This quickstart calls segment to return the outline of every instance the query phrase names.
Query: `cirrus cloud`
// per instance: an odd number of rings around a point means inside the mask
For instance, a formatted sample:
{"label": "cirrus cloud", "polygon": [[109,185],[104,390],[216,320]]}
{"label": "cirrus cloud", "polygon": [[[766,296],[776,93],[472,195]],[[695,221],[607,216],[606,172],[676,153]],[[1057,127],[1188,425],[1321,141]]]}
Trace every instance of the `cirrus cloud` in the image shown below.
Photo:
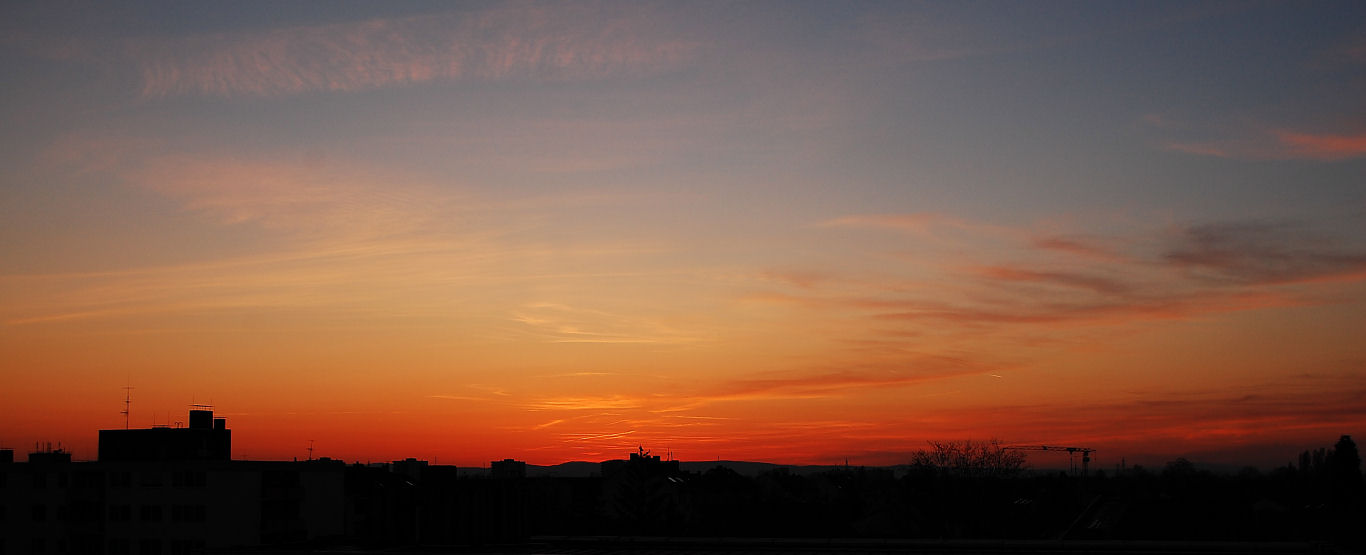
{"label": "cirrus cloud", "polygon": [[694,56],[703,42],[659,32],[667,15],[643,6],[609,8],[583,4],[550,5],[529,3],[500,5],[485,10],[335,23],[174,36],[105,40],[20,35],[5,41],[43,58],[131,69],[140,82],[140,96],[145,99],[191,96],[230,98],[288,96],[306,93],[357,91],[443,81],[527,79],[569,81],[662,71]]}

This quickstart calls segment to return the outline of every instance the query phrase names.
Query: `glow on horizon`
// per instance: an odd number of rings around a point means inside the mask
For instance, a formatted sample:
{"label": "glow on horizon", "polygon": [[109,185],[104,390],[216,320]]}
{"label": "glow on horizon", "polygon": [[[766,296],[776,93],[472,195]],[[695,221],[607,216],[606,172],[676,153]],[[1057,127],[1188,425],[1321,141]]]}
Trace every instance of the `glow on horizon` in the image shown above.
{"label": "glow on horizon", "polygon": [[509,457],[538,464],[618,458],[640,445],[687,460],[742,459],[794,463],[898,464],[930,440],[983,439],[1096,447],[1099,459],[1159,462],[1174,456],[1271,465],[1347,434],[1366,435],[1366,309],[1366,121],[1359,117],[1365,70],[1360,5],[1270,6],[1111,5],[498,3],[424,7],[349,4],[325,16],[292,9],[271,15],[248,7],[132,4],[71,14],[37,3],[0,7],[0,70],[10,87],[0,111],[0,362],[3,366],[0,443],[21,450],[35,441],[57,441],[92,459],[96,429],[120,427],[124,385],[134,385],[133,426],[176,422],[190,402],[213,402],[233,430],[235,457],[292,459],[314,440],[318,455],[365,461],[416,456],[470,467]]}

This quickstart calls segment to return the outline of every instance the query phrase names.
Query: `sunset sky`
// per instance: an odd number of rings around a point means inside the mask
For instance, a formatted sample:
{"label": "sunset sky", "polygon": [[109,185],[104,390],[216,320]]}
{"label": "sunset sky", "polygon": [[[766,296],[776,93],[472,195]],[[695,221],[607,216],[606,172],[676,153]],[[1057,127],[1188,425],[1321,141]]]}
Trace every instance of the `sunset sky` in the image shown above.
{"label": "sunset sky", "polygon": [[1366,438],[1366,2],[671,2],[328,2],[2,3],[0,24],[0,444],[24,456],[37,441],[61,442],[78,460],[95,458],[97,429],[124,427],[124,386],[132,386],[132,427],[184,422],[189,403],[212,403],[234,431],[234,458],[285,459],[315,455],[371,462],[411,457],[472,467],[509,457],[537,464],[620,458],[640,446],[684,460],[734,459],[813,464],[897,464],[934,439],[1092,447],[1100,467],[1173,458],[1273,466],[1348,434]]}

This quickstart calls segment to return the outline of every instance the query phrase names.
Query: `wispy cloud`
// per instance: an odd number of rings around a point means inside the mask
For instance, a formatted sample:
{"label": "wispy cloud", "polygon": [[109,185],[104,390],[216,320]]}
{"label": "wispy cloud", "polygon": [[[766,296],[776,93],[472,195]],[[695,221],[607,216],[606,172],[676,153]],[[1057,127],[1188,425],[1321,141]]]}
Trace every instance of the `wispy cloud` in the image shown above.
{"label": "wispy cloud", "polygon": [[568,440],[578,442],[587,442],[607,440],[618,439],[635,433],[634,429],[621,432],[612,432],[592,434],[568,434],[563,436]]}
{"label": "wispy cloud", "polygon": [[[1080,404],[1074,410],[1093,416],[1082,421],[1060,417],[1054,407],[1022,405],[997,408],[999,420],[1035,435],[1031,440],[1046,442],[1062,439],[1106,443],[1116,446],[1138,442],[1188,441],[1217,438],[1229,445],[1236,439],[1266,441],[1279,437],[1300,437],[1306,429],[1328,430],[1349,429],[1366,421],[1366,409],[1351,401],[1364,393],[1359,375],[1308,376],[1291,379],[1235,385],[1218,390],[1202,389],[1134,392],[1129,397],[1100,404]],[[1039,436],[1041,430],[1049,430],[1048,434]]]}
{"label": "wispy cloud", "polygon": [[[246,253],[192,253],[185,262],[101,271],[0,275],[0,295],[13,298],[0,313],[0,320],[15,326],[121,318],[141,314],[178,314],[271,309],[323,309],[355,314],[416,316],[449,313],[452,303],[462,302],[463,286],[587,279],[589,272],[532,271],[556,266],[512,261],[613,260],[659,250],[659,246],[609,239],[556,243],[526,232],[546,226],[539,213],[612,203],[629,205],[639,197],[593,193],[563,193],[503,202],[481,198],[456,183],[436,184],[398,168],[283,152],[266,154],[186,153],[178,144],[81,131],[56,141],[39,162],[60,174],[95,178],[129,190],[159,196],[200,220],[200,224],[222,234],[239,234],[260,245]],[[567,311],[533,307],[527,315],[540,311],[559,319],[553,341],[682,342],[690,337],[661,323],[575,309]],[[608,271],[597,264],[595,276],[633,277],[629,273]],[[509,300],[503,312],[517,305]]]}
{"label": "wispy cloud", "polygon": [[1347,160],[1366,156],[1366,134],[1331,134],[1284,130],[1275,130],[1250,133],[1238,139],[1186,142],[1169,142],[1165,144],[1165,149],[1193,155],[1252,160],[1306,160],[1328,162]]}
{"label": "wispy cloud", "polygon": [[1366,134],[1348,135],[1313,134],[1286,131],[1282,131],[1276,134],[1279,142],[1285,149],[1287,154],[1292,157],[1333,161],[1366,156]]}
{"label": "wispy cloud", "polygon": [[[657,72],[690,58],[701,45],[700,41],[660,33],[659,20],[665,16],[644,5],[615,5],[515,3],[452,13],[318,25],[195,35],[186,37],[137,39],[125,42],[118,54],[137,66],[142,81],[141,94],[148,99],[200,94],[219,97],[270,97],[315,92],[342,92],[465,79],[492,80],[514,79],[579,80],[624,73]],[[93,43],[67,42],[47,48],[53,56],[107,58]]]}
{"label": "wispy cloud", "polygon": [[510,320],[523,325],[528,332],[544,341],[555,343],[654,344],[683,344],[692,343],[702,340],[698,335],[681,330],[658,319],[610,312],[605,310],[581,308],[557,303],[538,302],[524,304],[512,313]]}
{"label": "wispy cloud", "polygon": [[555,419],[535,426],[531,429],[538,430],[543,429],[563,423],[566,419]]}
{"label": "wispy cloud", "polygon": [[1253,155],[1250,151],[1239,148],[1235,145],[1209,142],[1172,142],[1164,145],[1165,149],[1187,154],[1225,158],[1239,158],[1243,157],[1260,158],[1260,155]]}
{"label": "wispy cloud", "polygon": [[691,398],[696,401],[714,402],[721,401],[763,399],[796,399],[833,397],[854,390],[870,388],[900,387],[924,382],[993,371],[974,361],[941,357],[922,357],[895,364],[900,368],[888,368],[872,371],[842,371],[820,374],[742,379],[728,382],[709,392],[704,392]]}
{"label": "wispy cloud", "polygon": [[1179,229],[1163,256],[1165,261],[1175,267],[1194,272],[1199,276],[1248,284],[1288,283],[1336,278],[1366,279],[1366,251],[1357,251],[1335,245],[1330,241],[1294,224],[1254,221],[1196,225]]}
{"label": "wispy cloud", "polygon": [[[1030,356],[1019,350],[1074,344],[1084,336],[1088,342],[1165,322],[1213,320],[1291,307],[1323,306],[1340,293],[1319,287],[1318,283],[1366,280],[1366,251],[1329,231],[1330,224],[1288,223],[1271,225],[1255,221],[1189,224],[1176,230],[1152,227],[1102,239],[1055,230],[1043,236],[1037,230],[965,223],[933,238],[938,248],[933,257],[879,256],[878,273],[847,274],[826,266],[816,270],[830,277],[795,288],[780,280],[759,281],[742,299],[766,310],[800,309],[805,321],[824,322],[813,335],[866,357],[890,357],[918,351],[935,352],[970,344],[981,354],[1011,350],[1021,355],[1010,364],[1026,363]],[[878,215],[874,217],[850,216],[839,221],[882,230],[899,239],[908,227],[916,233],[941,217]],[[963,368],[969,373],[1001,366],[985,357],[969,356],[975,366]],[[908,249],[904,242],[869,242],[874,250]],[[776,393],[808,394],[816,388],[773,389]]]}
{"label": "wispy cloud", "polygon": [[1061,252],[1105,262],[1117,262],[1123,260],[1124,256],[1112,249],[1092,241],[1073,238],[1052,236],[1037,238],[1031,243],[1037,248]]}
{"label": "wispy cloud", "polygon": [[641,408],[645,402],[642,398],[620,395],[610,395],[608,396],[569,396],[541,398],[530,401],[526,406],[529,410],[571,410],[575,411],[594,410],[615,410]]}
{"label": "wispy cloud", "polygon": [[1132,288],[1129,284],[1116,279],[1082,273],[1054,271],[1044,271],[1008,266],[988,266],[971,269],[973,273],[990,279],[1011,282],[1046,284],[1085,289],[1104,294],[1114,295],[1127,293]]}
{"label": "wispy cloud", "polygon": [[763,271],[759,277],[779,283],[783,283],[804,289],[810,289],[821,283],[828,281],[830,277],[827,272],[808,270],[775,270]]}
{"label": "wispy cloud", "polygon": [[79,175],[94,175],[131,189],[155,193],[180,204],[184,208],[224,224],[250,224],[289,234],[323,236],[332,242],[359,238],[389,237],[426,226],[439,216],[479,208],[456,187],[439,187],[400,168],[359,164],[347,160],[283,152],[267,154],[244,154],[217,150],[190,152],[168,140],[89,130],[70,133],[53,142],[42,154],[40,163],[50,170]]}
{"label": "wispy cloud", "polygon": [[[719,403],[767,400],[811,400],[854,396],[871,389],[900,388],[933,381],[1000,371],[1002,367],[989,365],[980,360],[968,357],[930,354],[902,354],[892,359],[873,363],[866,360],[848,364],[837,370],[792,370],[768,372],[748,377],[725,379],[713,384],[688,387],[672,385],[667,393],[621,393],[591,396],[555,396],[534,398],[523,404],[527,409],[538,411],[566,411],[570,413],[609,411],[612,415],[624,410],[633,417],[616,423],[648,424],[653,427],[679,425],[676,419],[722,422],[731,418],[694,414],[697,409]],[[670,425],[660,418],[676,420]]]}
{"label": "wispy cloud", "polygon": [[1307,302],[1281,294],[1257,292],[1213,295],[1209,293],[1196,295],[1166,296],[1085,303],[1046,303],[1009,307],[984,307],[926,304],[901,311],[876,314],[874,318],[907,321],[935,321],[966,325],[980,325],[987,324],[1006,325],[1073,326],[1103,324],[1115,325],[1156,320],[1182,320],[1206,315],[1276,307],[1299,306]]}
{"label": "wispy cloud", "polygon": [[911,214],[865,214],[844,216],[817,223],[818,227],[881,228],[923,233],[938,225],[947,225],[952,226],[961,225],[960,221],[942,214],[930,213],[915,213]]}
{"label": "wispy cloud", "polygon": [[489,398],[484,397],[461,395],[437,394],[429,395],[428,398],[444,400],[474,402],[482,402],[489,401]]}

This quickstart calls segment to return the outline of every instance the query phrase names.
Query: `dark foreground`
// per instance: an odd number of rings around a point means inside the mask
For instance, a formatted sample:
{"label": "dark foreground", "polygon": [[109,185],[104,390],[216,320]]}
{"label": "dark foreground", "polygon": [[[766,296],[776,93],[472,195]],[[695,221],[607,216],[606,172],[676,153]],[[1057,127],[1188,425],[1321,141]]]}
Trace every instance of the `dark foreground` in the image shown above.
{"label": "dark foreground", "polygon": [[[525,464],[505,459],[478,473],[412,459],[376,465],[345,464],[337,461],[230,461],[225,428],[194,428],[102,437],[100,461],[73,462],[65,452],[32,453],[23,464],[0,456],[0,553],[63,553],[172,555],[255,553],[671,554],[884,553],[1360,553],[1366,550],[1366,494],[1355,444],[1345,435],[1334,448],[1303,453],[1299,462],[1268,473],[1252,470],[1214,475],[1181,458],[1155,470],[1122,467],[1111,472],[1029,472],[1011,465],[915,464],[893,468],[828,467],[811,472],[775,467],[753,476],[719,465],[697,473],[643,452],[601,464],[596,474],[578,477],[527,476]],[[225,440],[220,450],[174,450],[197,446],[221,432]]]}
{"label": "dark foreground", "polygon": [[1039,555],[1088,553],[1111,554],[1319,554],[1348,553],[1331,545],[1308,542],[1197,542],[1141,541],[981,540],[835,539],[757,538],[577,537],[538,537],[525,544],[477,547],[416,547],[369,550],[350,548],[336,548],[307,551],[289,550],[255,550],[214,552],[223,554],[280,555],[305,553],[366,555],[386,553],[404,553],[442,555],[808,555],[877,555],[1030,554]]}

